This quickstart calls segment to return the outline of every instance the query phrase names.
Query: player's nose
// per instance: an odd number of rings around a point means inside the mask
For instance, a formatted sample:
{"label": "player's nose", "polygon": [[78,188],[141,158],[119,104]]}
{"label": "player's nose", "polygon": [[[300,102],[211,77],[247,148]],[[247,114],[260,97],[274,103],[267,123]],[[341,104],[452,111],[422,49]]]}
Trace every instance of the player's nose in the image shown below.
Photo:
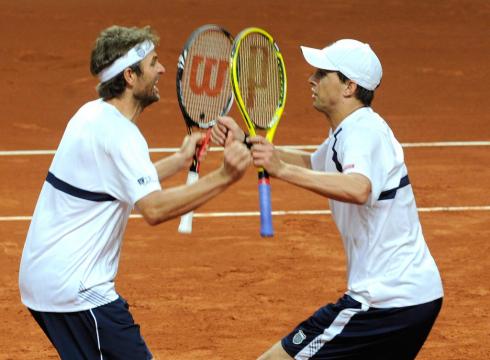
{"label": "player's nose", "polygon": [[166,71],[165,67],[160,63],[157,64],[159,64],[158,73],[161,74],[165,73]]}

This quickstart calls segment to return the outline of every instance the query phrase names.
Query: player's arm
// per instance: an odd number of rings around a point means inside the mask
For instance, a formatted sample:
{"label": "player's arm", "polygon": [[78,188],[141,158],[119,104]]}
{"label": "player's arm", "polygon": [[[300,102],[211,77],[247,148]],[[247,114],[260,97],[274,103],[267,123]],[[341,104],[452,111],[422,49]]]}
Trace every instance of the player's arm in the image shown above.
{"label": "player's arm", "polygon": [[272,144],[262,137],[258,136],[250,139],[253,144],[252,151],[254,166],[266,168],[270,176],[278,178],[316,193],[334,200],[357,204],[362,204],[366,203],[371,192],[371,183],[369,179],[363,175],[355,173],[346,174],[321,172],[312,170],[303,166],[287,162],[282,159],[282,152],[278,151]]}
{"label": "player's arm", "polygon": [[276,148],[277,153],[278,153],[281,160],[286,163],[298,166],[305,168],[310,169],[312,168],[311,161],[311,153],[295,149],[289,149],[285,148],[279,149]]}
{"label": "player's arm", "polygon": [[223,165],[218,169],[199,179],[199,181],[191,185],[184,185],[151,193],[136,202],[136,207],[150,225],[155,225],[188,212],[195,209],[220,193],[243,176],[251,161],[250,151],[241,143],[237,141],[230,141],[225,147]]}
{"label": "player's arm", "polygon": [[192,134],[185,137],[179,151],[171,155],[159,160],[154,163],[160,182],[161,181],[168,177],[172,176],[178,172],[189,167],[192,161],[194,154],[196,150],[196,146],[200,144],[204,136],[204,134],[197,132]]}
{"label": "player's arm", "polygon": [[339,173],[328,173],[316,171],[289,164],[285,164],[276,175],[276,177],[293,184],[334,200],[362,205],[367,202],[371,191],[371,183],[369,179],[362,174],[354,173],[345,174]]}

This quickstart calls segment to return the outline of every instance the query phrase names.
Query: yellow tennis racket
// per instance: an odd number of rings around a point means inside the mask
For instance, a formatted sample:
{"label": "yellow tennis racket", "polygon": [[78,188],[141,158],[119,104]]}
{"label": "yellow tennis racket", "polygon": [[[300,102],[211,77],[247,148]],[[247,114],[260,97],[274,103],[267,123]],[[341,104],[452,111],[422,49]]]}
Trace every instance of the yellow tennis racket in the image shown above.
{"label": "yellow tennis racket", "polygon": [[[239,109],[251,136],[255,136],[259,130],[265,131],[267,140],[272,141],[284,109],[287,89],[286,71],[282,55],[276,43],[271,35],[263,29],[253,27],[242,30],[234,40],[231,52],[231,79],[233,92]],[[268,237],[273,236],[272,213],[269,176],[263,168],[258,170],[258,182],[261,225],[260,230],[261,236]]]}

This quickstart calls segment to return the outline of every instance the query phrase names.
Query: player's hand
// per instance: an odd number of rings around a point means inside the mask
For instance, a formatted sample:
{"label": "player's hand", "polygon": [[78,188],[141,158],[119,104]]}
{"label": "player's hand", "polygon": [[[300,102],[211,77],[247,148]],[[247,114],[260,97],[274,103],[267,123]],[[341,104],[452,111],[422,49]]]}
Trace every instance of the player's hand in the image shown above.
{"label": "player's hand", "polygon": [[268,172],[270,176],[274,177],[278,177],[279,174],[284,165],[278,153],[275,149],[273,144],[268,141],[268,140],[261,136],[249,137],[249,143],[252,144],[251,152],[254,166],[264,168]]}
{"label": "player's hand", "polygon": [[[182,159],[182,168],[187,168],[191,165],[195,153],[197,148],[202,142],[205,137],[205,133],[196,132],[189,135],[187,135],[184,139],[178,153]],[[203,153],[203,157],[207,152],[206,149]]]}
{"label": "player's hand", "polygon": [[241,141],[233,140],[233,136],[230,132],[225,140],[223,170],[225,171],[226,175],[230,177],[233,182],[241,178],[245,173],[251,162],[251,155],[249,149]]}
{"label": "player's hand", "polygon": [[233,118],[226,116],[218,117],[216,125],[212,128],[211,138],[213,142],[217,145],[221,146],[225,146],[226,141],[228,133],[232,134],[234,140],[242,141],[243,142],[245,135],[243,131]]}

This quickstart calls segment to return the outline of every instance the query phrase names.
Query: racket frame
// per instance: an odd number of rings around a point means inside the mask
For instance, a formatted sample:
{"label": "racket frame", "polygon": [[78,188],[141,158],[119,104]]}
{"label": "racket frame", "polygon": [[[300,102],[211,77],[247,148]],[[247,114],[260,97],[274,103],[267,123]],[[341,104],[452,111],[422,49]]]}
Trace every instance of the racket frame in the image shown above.
{"label": "racket frame", "polygon": [[[198,37],[205,32],[210,31],[218,31],[223,33],[230,41],[230,46],[233,42],[233,38],[229,31],[218,25],[212,24],[206,24],[193,31],[185,43],[182,51],[179,57],[177,66],[176,83],[176,88],[178,103],[187,127],[187,132],[190,136],[193,127],[203,129],[207,129],[205,138],[200,146],[194,155],[188,174],[186,184],[189,185],[198,181],[199,177],[201,155],[209,144],[211,128],[216,124],[217,119],[213,119],[206,123],[195,121],[189,113],[185,105],[185,101],[183,93],[184,86],[183,81],[184,71],[190,48]],[[181,216],[181,221],[178,230],[181,233],[192,233],[192,228],[193,210]],[[226,115],[230,110],[233,103],[233,93],[231,90],[227,99],[225,105],[220,114],[220,116]]]}
{"label": "racket frame", "polygon": [[[256,129],[267,130],[266,135],[266,139],[271,143],[273,139],[285,107],[287,91],[287,79],[285,65],[283,57],[277,44],[271,35],[266,31],[257,27],[250,27],[243,30],[236,36],[232,47],[230,59],[231,64],[230,69],[230,76],[235,100],[244,121],[251,137],[257,134]],[[238,62],[240,46],[245,38],[252,33],[257,33],[265,37],[273,47],[279,71],[281,84],[279,100],[271,122],[271,126],[267,128],[260,127],[253,123],[247,111],[239,86],[239,66]],[[260,232],[262,237],[272,237],[274,233],[272,222],[272,211],[270,195],[270,180],[267,171],[262,168],[258,168],[258,183],[261,225]]]}

